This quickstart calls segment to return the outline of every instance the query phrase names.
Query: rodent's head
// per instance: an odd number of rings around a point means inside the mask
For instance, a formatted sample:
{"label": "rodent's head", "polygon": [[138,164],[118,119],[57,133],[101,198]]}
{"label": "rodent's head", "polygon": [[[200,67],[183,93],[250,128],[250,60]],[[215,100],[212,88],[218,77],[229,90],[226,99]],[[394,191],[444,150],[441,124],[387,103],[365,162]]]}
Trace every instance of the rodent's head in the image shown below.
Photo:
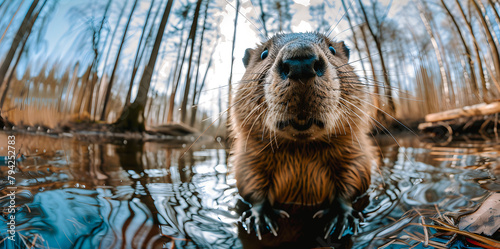
{"label": "rodent's head", "polygon": [[368,88],[360,82],[354,71],[353,67],[348,63],[349,51],[343,42],[334,42],[324,35],[317,33],[293,33],[276,35],[254,49],[247,49],[243,60],[246,71],[237,89],[232,107],[233,129],[237,132],[242,131],[255,137],[260,136],[264,139],[274,138],[284,141],[309,141],[322,139],[327,140],[331,137],[349,135],[358,132],[366,132],[368,124],[366,106],[368,102],[367,96]]}

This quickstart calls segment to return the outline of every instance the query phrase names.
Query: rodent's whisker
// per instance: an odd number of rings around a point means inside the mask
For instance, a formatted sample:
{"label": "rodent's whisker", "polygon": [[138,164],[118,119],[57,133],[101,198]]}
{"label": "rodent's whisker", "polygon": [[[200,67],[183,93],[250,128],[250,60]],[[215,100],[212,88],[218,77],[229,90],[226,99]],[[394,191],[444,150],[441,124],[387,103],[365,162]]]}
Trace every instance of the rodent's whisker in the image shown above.
{"label": "rodent's whisker", "polygon": [[262,112],[257,116],[252,124],[248,133],[247,138],[245,142],[245,151],[246,151],[248,140],[252,131],[253,128],[255,124],[259,119],[259,118],[264,112],[264,111]]}
{"label": "rodent's whisker", "polygon": [[358,99],[358,100],[363,102],[377,109],[383,113],[388,116],[409,131],[414,135],[417,137],[419,136],[410,128],[394,117],[385,111],[380,108],[377,107],[368,101],[362,99],[356,96],[352,96],[354,97]]}
{"label": "rodent's whisker", "polygon": [[348,103],[352,106],[359,110],[362,113],[368,117],[376,123],[384,132],[385,133],[393,138],[393,139],[397,144],[397,145],[401,147],[401,146],[397,140],[387,128],[381,123],[373,117],[355,105],[351,103],[347,100],[340,97],[340,100],[342,100]]}
{"label": "rodent's whisker", "polygon": [[378,55],[378,52],[374,52],[373,54],[373,52],[369,55],[371,56],[368,56],[361,58],[360,59],[345,63],[346,64],[341,65],[336,67],[336,69],[338,69],[342,67],[350,65],[354,63],[361,62],[361,61],[369,58],[375,56],[373,55]]}
{"label": "rodent's whisker", "polygon": [[[262,103],[254,107],[243,121],[241,125],[241,126],[245,126],[247,121],[252,117],[252,114],[264,105],[267,104],[263,101]],[[250,129],[250,131],[249,134],[251,131]],[[257,117],[256,119],[258,119]],[[262,115],[262,112],[261,113]],[[259,115],[260,117],[260,114]],[[253,125],[252,126],[253,128]]]}

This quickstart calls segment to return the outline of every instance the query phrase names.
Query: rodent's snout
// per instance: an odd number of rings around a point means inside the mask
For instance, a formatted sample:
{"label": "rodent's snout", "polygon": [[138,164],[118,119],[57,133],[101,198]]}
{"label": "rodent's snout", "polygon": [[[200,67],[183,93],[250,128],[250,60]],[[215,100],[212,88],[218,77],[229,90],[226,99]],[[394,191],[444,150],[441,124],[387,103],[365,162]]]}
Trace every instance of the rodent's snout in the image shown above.
{"label": "rodent's snout", "polygon": [[324,75],[326,68],[326,61],[321,57],[319,57],[312,46],[304,43],[292,43],[282,49],[278,63],[276,68],[280,77],[284,80],[288,79],[305,83],[310,79],[316,76],[320,77]]}
{"label": "rodent's snout", "polygon": [[325,69],[325,65],[324,60],[319,59],[317,55],[312,55],[308,57],[296,57],[282,61],[278,66],[278,70],[280,75],[283,80],[289,78],[293,80],[298,80],[300,81],[307,80],[316,76],[323,76]]}
{"label": "rodent's snout", "polygon": [[[325,125],[324,121],[320,117],[321,111],[319,111],[321,100],[315,100],[318,96],[319,86],[315,86],[314,82],[325,82],[325,79],[321,79],[327,72],[327,62],[324,55],[318,49],[315,44],[309,41],[304,41],[296,39],[288,43],[281,48],[275,63],[276,76],[280,78],[275,86],[278,94],[269,95],[277,97],[277,102],[284,103],[284,109],[280,111],[286,115],[281,115],[279,119],[275,119],[274,125],[277,130],[292,134],[299,132],[306,138],[310,138],[312,134],[324,129]],[[299,137],[294,136],[294,139]]]}

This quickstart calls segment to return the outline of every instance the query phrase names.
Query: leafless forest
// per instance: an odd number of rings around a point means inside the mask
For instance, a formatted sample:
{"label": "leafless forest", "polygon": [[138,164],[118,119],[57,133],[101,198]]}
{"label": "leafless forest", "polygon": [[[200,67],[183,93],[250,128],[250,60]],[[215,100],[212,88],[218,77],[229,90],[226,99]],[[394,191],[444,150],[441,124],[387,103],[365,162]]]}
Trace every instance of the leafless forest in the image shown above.
{"label": "leafless forest", "polygon": [[[291,0],[213,1],[133,0],[77,1],[49,0],[0,0],[0,104],[2,118],[16,125],[55,129],[71,122],[115,124],[120,130],[143,131],[149,127],[175,122],[180,122],[200,130],[207,128],[211,123],[224,124],[232,85],[237,84],[241,74],[226,74],[225,78],[212,76],[223,67],[233,67],[241,59],[234,56],[235,49],[245,33],[252,32],[262,40],[278,32],[316,31],[329,34],[332,38],[345,40],[351,47],[351,61],[373,98],[373,105],[378,108],[373,114],[379,121],[388,122],[394,118],[404,122],[415,122],[423,119],[426,114],[484,102],[488,103],[500,98],[500,27],[499,0],[432,0],[386,1],[365,0],[313,1],[307,6]],[[312,30],[299,30],[295,24],[305,8],[310,14],[306,21]],[[226,58],[218,58],[214,52],[222,40],[230,42],[224,49],[233,52]],[[51,35],[63,19],[68,30],[58,30],[62,35],[56,39]],[[224,17],[234,23],[231,31],[220,27]],[[69,47],[57,57],[53,56],[53,47]],[[253,31],[239,29],[238,23],[248,23]],[[215,93],[214,97],[207,97],[208,93]]]}

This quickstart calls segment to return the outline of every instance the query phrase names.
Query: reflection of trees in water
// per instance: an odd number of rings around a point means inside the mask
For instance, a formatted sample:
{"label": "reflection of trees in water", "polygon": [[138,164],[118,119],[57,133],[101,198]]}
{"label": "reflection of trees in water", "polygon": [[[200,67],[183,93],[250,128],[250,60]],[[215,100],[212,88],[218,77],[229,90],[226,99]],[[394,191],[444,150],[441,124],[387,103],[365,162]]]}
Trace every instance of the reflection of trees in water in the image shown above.
{"label": "reflection of trees in water", "polygon": [[[225,151],[213,149],[191,151],[182,156],[184,149],[161,144],[132,141],[100,144],[79,141],[71,139],[57,139],[46,137],[20,136],[16,139],[23,147],[23,152],[28,158],[19,165],[19,183],[23,183],[29,198],[19,199],[28,206],[20,207],[17,218],[20,225],[21,233],[29,245],[34,241],[39,247],[84,248],[130,248],[160,248],[174,241],[176,245],[186,248],[215,244],[220,248],[236,247],[235,217],[229,212],[233,205],[236,193],[233,187],[228,185],[226,178],[227,168],[225,160]],[[6,193],[4,188],[2,195]]]}
{"label": "reflection of trees in water", "polygon": [[[225,154],[223,150],[209,150],[200,155],[195,156],[195,152],[190,152],[181,157],[174,157],[178,160],[177,169],[173,164],[172,168],[180,174],[172,178],[173,183],[155,183],[147,185],[154,200],[159,213],[161,228],[163,235],[177,239],[176,244],[182,245],[182,248],[196,248],[200,246],[212,245],[212,248],[237,248],[236,229],[234,224],[237,218],[228,211],[234,206],[236,191],[232,186],[226,184],[226,166],[225,162],[221,173],[216,171],[220,168],[220,156]],[[183,182],[183,178],[191,180]],[[183,151],[173,151],[179,153]]]}

